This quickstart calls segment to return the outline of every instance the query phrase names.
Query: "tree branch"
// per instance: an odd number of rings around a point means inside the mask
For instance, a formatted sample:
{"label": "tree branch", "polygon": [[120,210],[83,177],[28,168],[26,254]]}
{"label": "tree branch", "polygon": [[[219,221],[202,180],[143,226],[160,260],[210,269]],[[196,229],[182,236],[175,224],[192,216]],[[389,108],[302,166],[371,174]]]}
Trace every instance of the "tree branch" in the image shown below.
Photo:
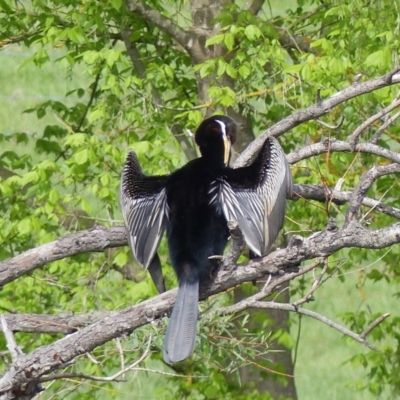
{"label": "tree branch", "polygon": [[189,33],[173,22],[173,20],[167,17],[158,11],[143,3],[139,1],[130,0],[126,0],[126,4],[129,11],[135,12],[152,24],[153,24],[161,30],[167,33],[182,46],[189,51],[188,42],[190,38]]}
{"label": "tree branch", "polygon": [[66,257],[88,252],[102,252],[108,248],[119,247],[127,244],[127,237],[124,227],[105,228],[101,226],[96,226],[94,228],[68,235],[51,242],[25,252],[17,256],[0,263],[0,287],[35,269],[53,261],[61,259]]}
{"label": "tree branch", "polygon": [[330,138],[327,138],[321,142],[306,146],[295,150],[286,156],[290,164],[295,164],[300,161],[321,154],[329,152],[357,152],[375,155],[388,159],[394,162],[400,163],[400,154],[396,152],[387,149],[371,143],[359,143],[354,147],[349,143],[345,141],[341,141]]}
{"label": "tree branch", "polygon": [[382,110],[369,118],[365,121],[350,135],[349,140],[350,145],[353,147],[355,146],[358,140],[358,138],[364,130],[371,126],[373,123],[389,113],[394,109],[400,106],[400,99],[396,100],[391,104],[387,107]]}
{"label": "tree branch", "polygon": [[247,2],[246,7],[247,10],[254,15],[256,15],[259,13],[263,6],[265,2],[265,0],[251,0]]}
{"label": "tree branch", "polygon": [[353,220],[356,216],[357,212],[361,205],[366,194],[370,187],[377,178],[385,175],[392,174],[396,172],[400,172],[400,164],[391,164],[383,166],[374,167],[362,175],[358,184],[350,198],[350,203],[346,215],[346,222]]}
{"label": "tree branch", "polygon": [[341,325],[340,325],[326,317],[313,311],[304,308],[300,308],[292,304],[279,303],[275,302],[262,302],[258,301],[251,305],[251,307],[265,309],[276,309],[285,311],[289,311],[308,316],[317,320],[323,323],[347,336],[348,336],[372,350],[377,351],[379,350],[365,339],[366,338],[358,334]]}
{"label": "tree branch", "polygon": [[[36,381],[41,377],[61,367],[78,356],[86,353],[114,338],[130,333],[134,330],[154,320],[160,318],[172,308],[176,294],[176,288],[133,307],[129,307],[65,337],[52,344],[41,347],[29,354],[20,357],[7,370],[0,380],[0,393],[5,393],[18,388],[23,384]],[[327,256],[345,247],[369,248],[374,249],[386,247],[400,242],[400,223],[378,230],[368,230],[356,221],[352,221],[345,228],[339,229],[332,225],[325,230],[304,239],[297,236],[286,249],[280,249],[260,259],[248,261],[239,268],[225,268],[220,270],[214,282],[208,288],[201,288],[200,299],[219,293],[244,282],[258,279],[268,274],[284,274],[286,269],[292,265],[296,265],[308,259]]]}
{"label": "tree branch", "polygon": [[100,320],[117,314],[117,311],[97,311],[79,315],[70,313],[62,313],[57,315],[37,314],[25,314],[21,313],[15,314],[5,314],[1,315],[6,321],[10,329],[15,332],[42,333],[57,333],[70,334],[77,331],[81,328],[99,321]]}
{"label": "tree branch", "polygon": [[388,118],[387,119],[376,131],[374,135],[370,141],[370,143],[376,144],[384,131],[394,122],[400,117],[400,112],[397,112],[396,114]]}
{"label": "tree branch", "polygon": [[[293,188],[292,200],[297,200],[300,198],[322,202],[332,202],[338,205],[342,205],[349,201],[353,192],[347,191],[340,191],[323,185],[295,184]],[[400,209],[388,205],[377,200],[366,197],[364,197],[361,204],[375,210],[398,219],[400,219]]]}
{"label": "tree branch", "polygon": [[278,137],[293,128],[303,123],[320,117],[328,113],[331,109],[344,102],[350,99],[373,91],[385,87],[395,84],[400,83],[400,69],[396,69],[391,72],[378,78],[373,79],[362,83],[356,83],[331,96],[327,99],[319,102],[307,108],[285,118],[272,126],[255,139],[242,153],[235,162],[234,167],[236,168],[247,165],[253,157],[253,156],[261,147],[267,137],[272,136]]}

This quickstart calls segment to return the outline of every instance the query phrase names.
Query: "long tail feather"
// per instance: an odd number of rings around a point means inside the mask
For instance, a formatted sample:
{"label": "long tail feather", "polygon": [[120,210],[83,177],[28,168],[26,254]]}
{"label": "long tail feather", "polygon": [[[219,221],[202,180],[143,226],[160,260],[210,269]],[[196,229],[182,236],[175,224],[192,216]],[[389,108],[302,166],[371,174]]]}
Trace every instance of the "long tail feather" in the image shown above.
{"label": "long tail feather", "polygon": [[179,286],[178,292],[172,314],[169,321],[164,343],[164,361],[169,364],[181,361],[189,357],[192,353],[194,348],[196,336],[196,330],[198,313],[199,281],[193,282],[181,282]]}

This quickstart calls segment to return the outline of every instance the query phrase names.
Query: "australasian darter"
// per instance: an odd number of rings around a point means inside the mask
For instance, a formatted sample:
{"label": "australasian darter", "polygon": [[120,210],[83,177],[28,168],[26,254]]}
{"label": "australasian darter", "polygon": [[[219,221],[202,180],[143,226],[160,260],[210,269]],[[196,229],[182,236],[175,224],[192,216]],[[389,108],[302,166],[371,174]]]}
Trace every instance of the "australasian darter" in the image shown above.
{"label": "australasian darter", "polygon": [[231,145],[235,142],[237,131],[236,123],[230,118],[222,115],[215,115],[201,122],[195,134],[195,140],[200,149],[201,156],[169,175],[161,176],[145,176],[134,152],[128,154],[122,177],[120,201],[131,250],[137,262],[149,269],[159,291],[165,291],[157,249],[165,229],[171,262],[177,275],[179,286],[178,292],[165,337],[164,348],[164,359],[168,364],[184,360],[192,354],[195,343],[198,312],[199,284],[207,282],[215,265],[208,257],[215,255],[222,255],[229,236],[227,221],[236,221],[252,253],[259,256],[264,255],[275,240],[283,224],[286,204],[286,195],[291,192],[292,178],[285,155],[276,139],[272,137],[267,138],[254,161],[249,166],[235,169],[229,167]]}

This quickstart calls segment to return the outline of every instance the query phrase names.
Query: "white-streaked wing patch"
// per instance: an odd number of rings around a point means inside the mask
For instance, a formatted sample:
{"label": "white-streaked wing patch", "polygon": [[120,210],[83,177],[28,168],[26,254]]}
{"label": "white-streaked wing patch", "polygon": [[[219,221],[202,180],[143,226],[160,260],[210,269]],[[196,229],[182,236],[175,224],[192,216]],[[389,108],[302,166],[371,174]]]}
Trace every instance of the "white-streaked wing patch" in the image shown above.
{"label": "white-streaked wing patch", "polygon": [[141,169],[135,154],[132,151],[128,156],[124,169],[120,189],[120,204],[128,236],[129,245],[134,257],[138,263],[147,268],[156,252],[164,231],[167,214],[166,195],[165,189],[162,184],[162,178],[157,179],[153,179],[144,175]]}
{"label": "white-streaked wing patch", "polygon": [[[286,204],[286,195],[292,191],[292,180],[290,170],[284,153],[276,139],[271,137],[267,139],[261,151],[269,151],[269,156],[264,158],[261,168],[258,172],[262,178],[260,183],[254,187],[246,187],[242,185],[236,185],[223,177],[214,181],[209,190],[211,203],[225,215],[225,219],[237,222],[243,234],[248,247],[256,254],[260,256],[266,253],[275,240],[283,224]],[[263,148],[268,145],[268,149]]]}

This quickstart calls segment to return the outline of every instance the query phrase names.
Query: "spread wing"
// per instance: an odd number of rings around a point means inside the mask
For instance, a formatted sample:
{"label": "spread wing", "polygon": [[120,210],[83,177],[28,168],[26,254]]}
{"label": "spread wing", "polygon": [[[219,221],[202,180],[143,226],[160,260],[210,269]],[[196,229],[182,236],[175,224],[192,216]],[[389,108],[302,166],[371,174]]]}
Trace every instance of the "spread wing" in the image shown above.
{"label": "spread wing", "polygon": [[167,176],[145,176],[141,168],[139,162],[135,153],[131,151],[128,155],[122,175],[122,179],[120,189],[120,204],[128,236],[129,245],[135,259],[146,268],[150,266],[155,255],[160,241],[162,237],[165,227],[167,211],[165,185]]}
{"label": "spread wing", "polygon": [[284,152],[275,138],[269,136],[264,143],[257,157],[250,166],[236,169],[226,169],[223,175],[214,181],[210,189],[211,201],[224,215],[226,219],[237,222],[243,234],[248,247],[259,256],[265,254],[273,243],[283,225],[286,206],[286,196],[292,192],[292,176]]}

